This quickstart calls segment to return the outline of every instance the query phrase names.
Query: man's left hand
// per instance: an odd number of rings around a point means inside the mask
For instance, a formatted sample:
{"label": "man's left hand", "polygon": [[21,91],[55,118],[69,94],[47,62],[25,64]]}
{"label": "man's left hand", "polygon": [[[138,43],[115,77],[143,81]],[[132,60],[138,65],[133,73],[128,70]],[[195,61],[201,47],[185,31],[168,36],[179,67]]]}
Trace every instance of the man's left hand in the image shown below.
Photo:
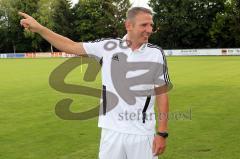
{"label": "man's left hand", "polygon": [[153,145],[152,149],[154,157],[155,156],[157,156],[161,154],[165,151],[166,145],[166,139],[158,135],[157,134],[154,138]]}

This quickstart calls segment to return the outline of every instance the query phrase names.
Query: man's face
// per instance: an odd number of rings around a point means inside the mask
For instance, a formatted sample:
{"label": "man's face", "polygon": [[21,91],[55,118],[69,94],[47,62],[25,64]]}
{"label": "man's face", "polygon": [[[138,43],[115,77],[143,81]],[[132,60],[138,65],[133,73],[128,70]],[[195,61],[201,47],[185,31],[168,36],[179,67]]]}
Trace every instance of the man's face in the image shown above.
{"label": "man's face", "polygon": [[130,37],[131,37],[131,40],[135,40],[132,42],[140,44],[147,43],[150,36],[152,32],[153,26],[153,24],[152,15],[151,15],[147,13],[141,12],[136,15],[136,17],[132,20],[128,20],[126,23],[126,28]]}

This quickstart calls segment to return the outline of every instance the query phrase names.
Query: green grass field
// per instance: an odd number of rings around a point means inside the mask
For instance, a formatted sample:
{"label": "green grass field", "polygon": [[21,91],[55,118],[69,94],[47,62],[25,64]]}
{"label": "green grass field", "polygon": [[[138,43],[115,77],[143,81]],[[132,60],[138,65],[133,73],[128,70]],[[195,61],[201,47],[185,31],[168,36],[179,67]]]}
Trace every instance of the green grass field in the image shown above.
{"label": "green grass field", "polygon": [[[0,159],[97,159],[100,134],[100,130],[97,127],[97,118],[92,119],[85,121],[69,121],[63,120],[56,116],[55,111],[55,105],[59,100],[70,97],[74,100],[72,108],[73,111],[83,111],[95,106],[98,104],[98,99],[90,97],[84,96],[60,93],[51,88],[48,82],[50,73],[60,64],[66,59],[57,59],[0,59]],[[170,92],[170,106],[172,115],[191,111],[191,119],[187,118],[183,119],[171,118],[169,122],[170,135],[166,152],[161,158],[164,159],[238,159],[240,155],[239,146],[240,148],[240,76],[240,57],[233,56],[231,57],[168,57],[169,71],[174,88]],[[70,83],[81,84],[88,84],[83,82],[81,68],[76,68],[68,77],[66,81]],[[97,81],[88,85],[100,88],[101,82],[99,76]]]}

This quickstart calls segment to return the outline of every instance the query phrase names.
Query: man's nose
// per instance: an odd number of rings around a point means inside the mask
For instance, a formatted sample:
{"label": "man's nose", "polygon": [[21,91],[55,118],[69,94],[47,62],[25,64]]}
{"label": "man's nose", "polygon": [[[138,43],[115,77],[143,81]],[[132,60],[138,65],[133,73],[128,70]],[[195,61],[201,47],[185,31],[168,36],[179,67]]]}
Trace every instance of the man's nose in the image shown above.
{"label": "man's nose", "polygon": [[149,24],[146,28],[146,32],[151,33],[152,33],[153,27],[150,25]]}

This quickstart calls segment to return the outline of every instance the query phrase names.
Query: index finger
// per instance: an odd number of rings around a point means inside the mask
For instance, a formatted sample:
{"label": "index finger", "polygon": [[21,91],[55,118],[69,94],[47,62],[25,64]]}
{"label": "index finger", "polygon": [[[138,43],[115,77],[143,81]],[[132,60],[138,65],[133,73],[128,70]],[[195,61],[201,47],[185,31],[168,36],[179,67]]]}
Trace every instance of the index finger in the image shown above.
{"label": "index finger", "polygon": [[18,14],[23,17],[25,18],[29,18],[32,17],[27,14],[19,11]]}

